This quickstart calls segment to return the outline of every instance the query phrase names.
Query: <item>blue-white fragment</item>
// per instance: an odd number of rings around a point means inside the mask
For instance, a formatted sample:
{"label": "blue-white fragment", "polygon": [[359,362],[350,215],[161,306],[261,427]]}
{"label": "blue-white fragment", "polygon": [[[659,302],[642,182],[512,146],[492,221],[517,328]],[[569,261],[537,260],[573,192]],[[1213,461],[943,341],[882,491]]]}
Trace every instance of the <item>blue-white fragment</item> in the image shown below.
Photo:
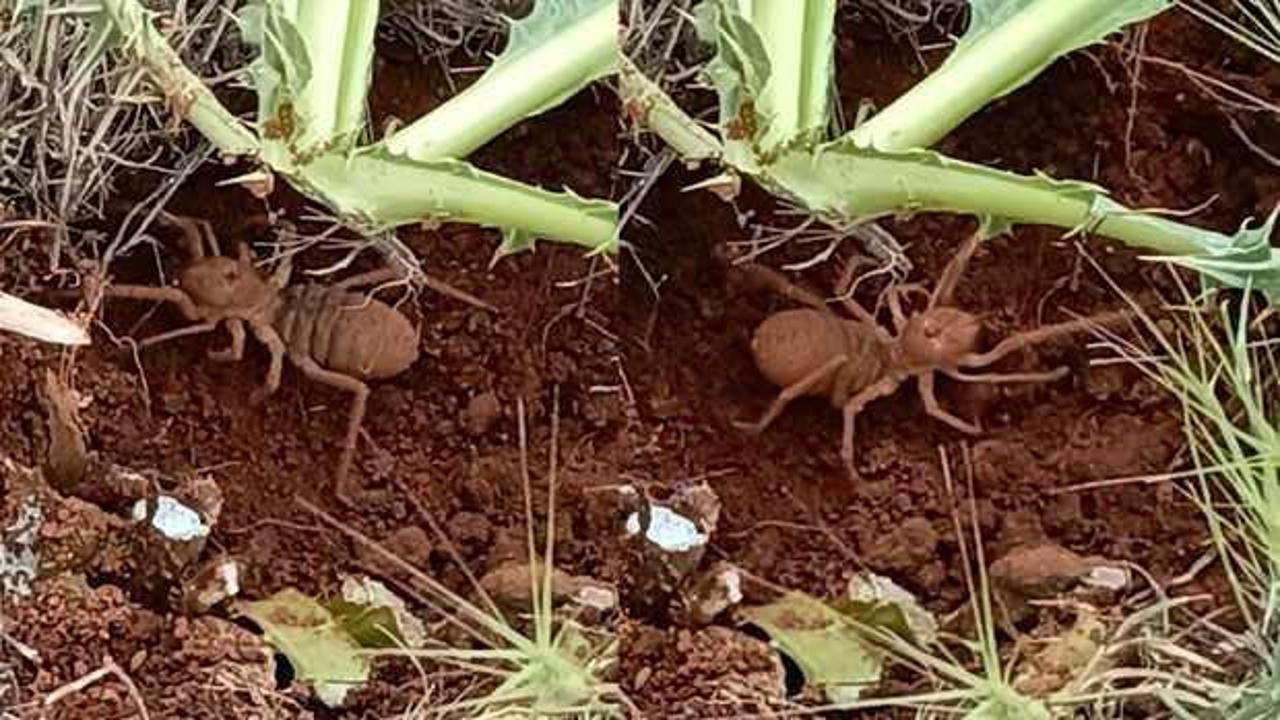
{"label": "blue-white fragment", "polygon": [[[661,505],[651,505],[649,509],[649,521],[645,531],[645,538],[667,552],[685,552],[701,547],[708,541],[708,536],[700,531],[693,521]],[[631,513],[626,522],[626,528],[629,535],[638,534],[641,530],[640,513]]]}
{"label": "blue-white fragment", "polygon": [[[209,526],[205,524],[199,513],[169,496],[161,495],[156,500],[156,507],[151,516],[151,525],[168,539],[182,542],[207,537],[210,532]],[[135,520],[140,521],[146,519],[146,500],[140,500],[134,507],[133,515]]]}

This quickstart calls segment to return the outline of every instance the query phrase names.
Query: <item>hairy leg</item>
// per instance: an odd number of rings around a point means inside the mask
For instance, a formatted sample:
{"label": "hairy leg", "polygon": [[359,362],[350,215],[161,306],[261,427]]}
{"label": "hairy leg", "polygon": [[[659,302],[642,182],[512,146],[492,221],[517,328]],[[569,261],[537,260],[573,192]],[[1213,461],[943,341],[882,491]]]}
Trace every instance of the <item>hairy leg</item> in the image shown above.
{"label": "hairy leg", "polygon": [[103,296],[173,302],[187,319],[193,321],[201,321],[201,314],[190,297],[180,289],[173,287],[160,287],[140,285],[107,285],[102,288]]}
{"label": "hairy leg", "polygon": [[352,402],[349,413],[347,430],[338,466],[334,478],[334,491],[339,500],[348,503],[352,496],[351,489],[348,485],[348,474],[352,465],[369,393],[368,386],[356,378],[322,368],[309,358],[300,358],[295,361],[300,371],[308,378],[352,393]]}
{"label": "hairy leg", "polygon": [[748,263],[731,268],[751,280],[756,287],[770,291],[787,298],[822,311],[830,311],[828,303],[816,293],[801,285],[790,280],[780,272],[766,266],[753,263]]}
{"label": "hairy leg", "polygon": [[998,343],[996,347],[986,353],[972,353],[961,358],[958,366],[968,368],[983,367],[994,363],[1015,351],[1064,336],[1088,331],[1096,327],[1103,327],[1131,321],[1134,315],[1127,311],[1115,311],[1100,314],[1086,318],[1049,325],[1015,334]]}
{"label": "hairy leg", "polygon": [[957,370],[944,369],[940,370],[948,377],[961,382],[982,383],[1032,383],[1053,382],[1066,376],[1069,371],[1067,367],[1059,367],[1049,371],[1022,373],[992,373],[970,374],[963,373]]}
{"label": "hairy leg", "polygon": [[857,269],[871,262],[859,256],[845,262],[839,278],[835,287],[835,292],[842,305],[855,319],[877,329],[882,333],[884,332],[875,318],[875,315],[860,304],[851,295]]}
{"label": "hairy leg", "polygon": [[182,337],[205,333],[214,331],[218,325],[218,321],[209,321],[157,334],[136,342],[136,347],[140,349]]}
{"label": "hairy leg", "polygon": [[167,211],[161,211],[157,217],[163,224],[176,228],[182,233],[184,246],[191,260],[197,260],[205,257],[206,253],[201,229],[195,220],[191,218],[174,214]]}
{"label": "hairy leg", "polygon": [[734,425],[740,429],[756,434],[763,432],[781,413],[789,403],[798,398],[807,394],[822,382],[827,379],[848,361],[847,356],[841,355],[831,359],[795,383],[781,390],[762,417],[754,423],[744,422],[735,422]]}
{"label": "hairy leg", "polygon": [[902,379],[895,376],[887,376],[864,389],[858,394],[845,403],[842,409],[843,417],[843,431],[841,449],[841,456],[851,479],[856,479],[857,472],[854,466],[854,440],[855,420],[857,416],[867,405],[875,400],[893,393],[902,384]]}
{"label": "hairy leg", "polygon": [[272,326],[262,323],[250,321],[250,328],[256,338],[266,346],[270,354],[270,365],[265,383],[254,395],[250,400],[254,403],[259,402],[277,391],[281,382],[283,361],[286,350],[286,345]]}
{"label": "hairy leg", "polygon": [[909,318],[902,305],[902,298],[913,293],[922,294],[932,303],[932,298],[920,283],[909,283],[892,286],[885,291],[884,299],[889,306],[895,330],[899,335],[905,328]]}
{"label": "hairy leg", "polygon": [[225,323],[231,338],[231,344],[229,348],[220,350],[210,349],[207,354],[210,359],[220,362],[238,362],[243,358],[245,343],[244,321],[239,318],[228,318]]}
{"label": "hairy leg", "polygon": [[952,414],[941,407],[937,399],[935,391],[935,375],[933,371],[929,371],[917,377],[917,388],[927,414],[961,432],[971,435],[981,434],[981,427],[977,424],[966,421]]}
{"label": "hairy leg", "polygon": [[929,308],[950,305],[953,300],[954,292],[969,263],[977,248],[981,238],[979,232],[973,232],[964,242],[944,270],[939,279],[929,303]]}

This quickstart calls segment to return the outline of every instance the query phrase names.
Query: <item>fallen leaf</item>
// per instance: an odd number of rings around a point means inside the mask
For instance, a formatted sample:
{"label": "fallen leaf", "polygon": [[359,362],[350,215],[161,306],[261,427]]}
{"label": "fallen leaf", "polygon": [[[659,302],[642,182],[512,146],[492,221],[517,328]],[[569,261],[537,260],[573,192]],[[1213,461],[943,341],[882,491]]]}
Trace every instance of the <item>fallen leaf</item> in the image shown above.
{"label": "fallen leaf", "polygon": [[840,612],[804,593],[792,591],[771,604],[743,609],[742,614],[746,621],[767,633],[774,647],[793,660],[800,669],[807,683],[819,689],[833,702],[850,702],[858,699],[862,691],[880,680],[883,662],[882,654],[864,639]]}

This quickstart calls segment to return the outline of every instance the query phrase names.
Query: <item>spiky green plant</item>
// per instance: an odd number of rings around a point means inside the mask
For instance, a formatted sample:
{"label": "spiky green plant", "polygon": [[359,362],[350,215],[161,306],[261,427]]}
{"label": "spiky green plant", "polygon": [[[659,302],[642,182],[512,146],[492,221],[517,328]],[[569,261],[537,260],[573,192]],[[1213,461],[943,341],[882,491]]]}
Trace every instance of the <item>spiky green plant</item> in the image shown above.
{"label": "spiky green plant", "polygon": [[243,8],[238,17],[243,36],[259,49],[248,75],[258,99],[256,121],[247,124],[230,112],[172,50],[139,0],[103,0],[102,10],[117,32],[120,45],[145,68],[178,114],[192,124],[225,155],[250,158],[259,169],[241,180],[260,188],[278,175],[355,226],[370,232],[420,222],[463,221],[501,228],[505,234],[498,256],[531,248],[536,237],[549,238],[611,253],[617,246],[615,204],[544,190],[474,168],[461,158],[520,121],[560,104],[589,84],[615,71],[617,52],[617,0],[543,0],[525,19],[512,23],[507,45],[480,79],[439,107],[371,143],[366,114],[379,6],[378,0],[260,0]]}
{"label": "spiky green plant", "polygon": [[1170,0],[1082,0],[1066,3],[1055,0],[970,0],[970,23],[946,63],[908,93],[841,137],[828,139],[834,59],[832,51],[834,0],[807,0],[782,5],[749,0],[705,0],[697,8],[699,34],[716,52],[704,72],[719,97],[718,136],[711,135],[633,68],[623,67],[623,93],[631,114],[693,160],[715,159],[730,177],[717,184],[732,188],[735,177],[748,176],[771,192],[837,228],[888,215],[936,211],[977,215],[998,231],[1019,223],[1042,224],[1100,235],[1164,255],[1176,256],[1212,281],[1280,294],[1280,254],[1268,244],[1275,216],[1255,228],[1247,223],[1232,237],[1122,206],[1096,185],[1007,172],[950,158],[927,148],[978,110],[1030,81],[1058,57],[1168,8]]}

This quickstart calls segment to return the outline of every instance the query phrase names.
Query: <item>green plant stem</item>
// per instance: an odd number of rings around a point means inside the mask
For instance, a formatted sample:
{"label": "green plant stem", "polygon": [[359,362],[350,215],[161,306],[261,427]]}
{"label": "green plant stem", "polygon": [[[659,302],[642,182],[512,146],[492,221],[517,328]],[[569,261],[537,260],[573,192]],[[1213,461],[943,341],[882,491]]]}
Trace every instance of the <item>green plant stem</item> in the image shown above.
{"label": "green plant stem", "polygon": [[646,77],[627,57],[620,59],[619,88],[623,106],[630,120],[656,134],[684,160],[688,162],[719,158],[723,151],[721,144],[713,134],[684,112],[653,82]]}
{"label": "green plant stem", "polygon": [[379,0],[285,0],[294,6],[293,21],[306,46],[311,74],[305,92],[293,99],[302,118],[301,136],[295,141],[299,148],[308,148],[340,139],[344,148],[353,145],[365,127],[366,97],[371,78],[375,34],[379,11]]}
{"label": "green plant stem", "polygon": [[603,201],[585,200],[569,194],[556,194],[476,169],[461,160],[419,162],[392,155],[377,146],[348,156],[327,153],[300,167],[296,176],[291,177],[301,188],[347,217],[368,227],[393,226],[418,222],[464,221],[567,242],[595,249],[610,249],[616,242],[616,206]]}
{"label": "green plant stem", "polygon": [[760,35],[768,53],[770,74],[758,100],[761,109],[768,117],[769,126],[763,143],[765,147],[775,147],[799,137],[822,140],[829,120],[831,79],[834,57],[834,21],[837,3],[833,0],[737,0],[738,9]]}
{"label": "green plant stem", "polygon": [[1036,0],[997,27],[963,53],[958,53],[940,68],[848,135],[859,146],[888,151],[931,147],[987,104],[1023,82],[1062,53],[1091,21],[1111,10],[1119,0]]}
{"label": "green plant stem", "polygon": [[432,160],[464,157],[529,116],[561,101],[595,79],[615,69],[618,55],[616,2],[603,2],[568,27],[559,28],[554,42],[541,43],[520,56],[516,62],[498,62],[477,82],[448,101],[386,139],[387,149],[415,160]]}
{"label": "green plant stem", "polygon": [[850,143],[838,141],[821,147],[814,153],[790,152],[765,167],[761,179],[776,191],[796,199],[815,213],[843,223],[896,213],[938,211],[955,212],[998,218],[1017,223],[1044,224],[1070,229],[1082,229],[1163,254],[1182,255],[1204,254],[1230,246],[1230,237],[1163,218],[1131,211],[1111,201],[1101,188],[1081,183],[1018,175],[946,158],[932,152],[885,153],[855,148]]}
{"label": "green plant stem", "polygon": [[134,0],[102,0],[102,7],[124,37],[123,48],[147,69],[167,97],[175,113],[190,122],[224,154],[230,156],[256,155],[260,148],[257,137],[214,97],[212,93],[195,74],[188,70],[160,33],[154,28],[148,16],[149,12]]}

